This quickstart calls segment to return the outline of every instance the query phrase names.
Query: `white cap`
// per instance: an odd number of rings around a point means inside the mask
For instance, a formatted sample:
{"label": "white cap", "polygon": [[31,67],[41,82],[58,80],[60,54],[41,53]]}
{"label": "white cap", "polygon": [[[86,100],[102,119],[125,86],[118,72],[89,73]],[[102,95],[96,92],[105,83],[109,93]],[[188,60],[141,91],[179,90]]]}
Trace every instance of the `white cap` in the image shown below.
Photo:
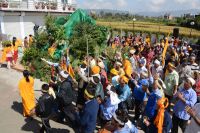
{"label": "white cap", "polygon": [[132,48],[129,52],[131,53],[129,54],[134,54],[135,52],[134,48],[133,50]]}
{"label": "white cap", "polygon": [[154,62],[154,64],[160,65],[160,61],[156,59]]}
{"label": "white cap", "polygon": [[101,60],[98,64],[99,67],[103,69],[105,68],[105,66],[103,62]]}
{"label": "white cap", "polygon": [[117,60],[116,65],[121,66],[122,66],[122,63],[118,61]]}
{"label": "white cap", "polygon": [[66,71],[61,71],[60,74],[62,77],[66,79],[67,77],[68,79],[69,73],[68,75]]}
{"label": "white cap", "polygon": [[193,78],[189,77],[190,78],[186,78],[191,82],[192,86],[195,84],[195,80]]}

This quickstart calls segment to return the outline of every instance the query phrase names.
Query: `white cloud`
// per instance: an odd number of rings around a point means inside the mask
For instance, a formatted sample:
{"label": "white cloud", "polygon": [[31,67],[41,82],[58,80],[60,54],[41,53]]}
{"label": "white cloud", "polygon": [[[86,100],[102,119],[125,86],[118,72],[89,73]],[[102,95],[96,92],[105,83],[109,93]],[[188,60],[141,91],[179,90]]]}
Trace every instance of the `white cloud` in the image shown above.
{"label": "white cloud", "polygon": [[192,8],[199,9],[200,9],[200,0],[194,0],[191,2]]}
{"label": "white cloud", "polygon": [[117,3],[116,4],[120,7],[125,7],[127,5],[127,1],[125,0],[117,0]]}
{"label": "white cloud", "polygon": [[162,9],[163,5],[165,4],[166,0],[150,0],[150,2],[149,7],[151,11],[160,11],[158,10]]}
{"label": "white cloud", "polygon": [[155,6],[160,6],[164,4],[166,0],[151,0],[151,3]]}

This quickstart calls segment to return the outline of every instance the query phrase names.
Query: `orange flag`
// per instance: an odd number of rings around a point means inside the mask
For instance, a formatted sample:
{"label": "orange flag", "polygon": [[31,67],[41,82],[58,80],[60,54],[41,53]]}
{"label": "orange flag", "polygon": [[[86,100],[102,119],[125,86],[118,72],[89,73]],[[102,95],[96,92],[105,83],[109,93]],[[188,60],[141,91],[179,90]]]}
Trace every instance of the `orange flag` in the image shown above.
{"label": "orange flag", "polygon": [[74,78],[75,75],[72,67],[70,63],[68,66],[68,72],[71,77]]}
{"label": "orange flag", "polygon": [[155,126],[158,128],[158,133],[162,133],[163,128],[164,116],[165,108],[167,108],[169,103],[167,98],[166,98],[162,97],[164,98],[159,99],[157,103],[158,109],[159,107],[157,115],[154,121]]}

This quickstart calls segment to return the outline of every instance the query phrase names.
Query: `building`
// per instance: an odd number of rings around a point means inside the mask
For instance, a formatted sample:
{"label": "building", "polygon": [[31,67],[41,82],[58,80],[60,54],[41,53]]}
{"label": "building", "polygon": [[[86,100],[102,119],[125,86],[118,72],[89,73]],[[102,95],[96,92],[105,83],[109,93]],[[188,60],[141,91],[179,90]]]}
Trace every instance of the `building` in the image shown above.
{"label": "building", "polygon": [[190,13],[186,13],[185,15],[184,13],[184,18],[189,19],[194,19],[195,17],[195,15]]}
{"label": "building", "polygon": [[4,1],[0,1],[0,31],[1,35],[7,35],[11,37],[15,36],[16,37],[22,39],[30,34],[34,35],[34,27],[39,26],[44,26],[44,17],[49,14],[53,15],[54,16],[65,16],[72,13],[76,10],[76,5],[74,4],[74,0],[23,0],[8,0],[10,1],[2,0]]}
{"label": "building", "polygon": [[164,19],[171,20],[173,19],[173,17],[170,13],[166,13],[164,16]]}

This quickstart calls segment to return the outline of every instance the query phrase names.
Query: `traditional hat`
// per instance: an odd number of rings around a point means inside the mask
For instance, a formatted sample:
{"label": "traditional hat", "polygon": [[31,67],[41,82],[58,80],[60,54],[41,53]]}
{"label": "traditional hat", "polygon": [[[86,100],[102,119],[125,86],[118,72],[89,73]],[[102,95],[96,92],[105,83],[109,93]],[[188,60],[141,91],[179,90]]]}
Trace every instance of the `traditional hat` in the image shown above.
{"label": "traditional hat", "polygon": [[105,68],[105,66],[103,62],[101,60],[98,64],[99,67],[103,69]]}
{"label": "traditional hat", "polygon": [[129,54],[134,54],[135,53],[135,49],[131,49],[129,52],[131,53]]}
{"label": "traditional hat", "polygon": [[84,93],[87,97],[91,98],[95,98],[94,97],[92,94],[88,94],[90,93],[86,90],[88,89],[85,89]]}
{"label": "traditional hat", "polygon": [[67,77],[68,79],[69,74],[65,71],[61,71],[60,74],[62,77],[66,79]]}
{"label": "traditional hat", "polygon": [[118,61],[116,61],[116,65],[121,66],[122,66],[122,63]]}
{"label": "traditional hat", "polygon": [[96,66],[92,67],[92,73],[95,74],[99,74],[100,72],[100,67],[99,66]]}
{"label": "traditional hat", "polygon": [[148,87],[149,87],[149,83],[147,79],[143,79],[140,81],[141,85]]}

